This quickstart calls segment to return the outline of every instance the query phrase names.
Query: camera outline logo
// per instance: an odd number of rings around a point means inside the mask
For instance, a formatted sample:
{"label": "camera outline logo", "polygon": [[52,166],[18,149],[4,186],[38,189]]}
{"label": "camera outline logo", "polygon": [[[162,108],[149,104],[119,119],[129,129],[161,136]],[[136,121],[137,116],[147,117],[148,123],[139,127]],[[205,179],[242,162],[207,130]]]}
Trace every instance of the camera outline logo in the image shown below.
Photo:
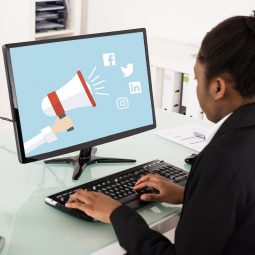
{"label": "camera outline logo", "polygon": [[116,104],[118,109],[120,109],[120,110],[129,108],[129,102],[127,97],[120,97],[116,99]]}

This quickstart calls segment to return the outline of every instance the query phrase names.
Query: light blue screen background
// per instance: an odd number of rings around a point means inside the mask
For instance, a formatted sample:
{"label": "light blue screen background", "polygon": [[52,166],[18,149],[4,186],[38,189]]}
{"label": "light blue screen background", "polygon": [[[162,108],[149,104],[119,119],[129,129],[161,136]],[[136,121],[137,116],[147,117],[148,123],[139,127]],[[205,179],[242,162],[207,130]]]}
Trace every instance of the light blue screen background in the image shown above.
{"label": "light blue screen background", "polygon": [[[55,122],[56,117],[48,117],[41,109],[41,103],[43,99],[47,94],[60,88],[70,80],[80,70],[86,80],[92,88],[92,93],[97,105],[96,107],[84,107],[71,110],[65,113],[71,118],[74,125],[74,131],[61,133],[57,134],[58,140],[51,143],[45,143],[25,156],[31,156],[40,154],[83,143],[114,134],[152,124],[153,120],[150,97],[149,85],[143,35],[142,31],[134,33],[115,35],[67,41],[58,42],[12,48],[10,52],[14,79],[22,132],[24,142],[39,134],[42,129],[47,126],[52,126]],[[106,81],[100,85],[106,87],[98,92],[109,94],[109,96],[99,95],[95,93],[88,78],[96,65],[96,70],[92,77],[101,76],[97,81],[104,80]],[[103,58],[103,54],[113,52],[115,53],[116,66],[104,66]],[[142,92],[137,94],[130,94],[129,87],[129,82],[140,81]],[[131,76],[123,77],[120,67],[125,67],[130,63],[134,63],[134,70]],[[118,109],[116,103],[116,99],[120,97],[126,97],[129,102],[129,107],[125,109]]]}

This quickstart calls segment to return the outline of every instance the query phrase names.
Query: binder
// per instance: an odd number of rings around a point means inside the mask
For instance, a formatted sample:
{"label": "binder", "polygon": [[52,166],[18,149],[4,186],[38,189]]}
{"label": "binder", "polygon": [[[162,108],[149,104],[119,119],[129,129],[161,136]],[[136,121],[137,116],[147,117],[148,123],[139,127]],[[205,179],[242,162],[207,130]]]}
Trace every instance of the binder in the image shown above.
{"label": "binder", "polygon": [[183,75],[182,82],[182,89],[181,108],[181,113],[186,115],[190,117],[193,117],[201,119],[203,118],[203,112],[199,104],[197,97],[196,89],[196,85],[197,85],[193,75],[184,73]]}
{"label": "binder", "polygon": [[168,110],[170,111],[179,113],[180,109],[181,91],[182,78],[182,74],[178,72],[176,72],[170,69],[164,69],[164,75],[162,91],[162,99],[161,106],[164,110]]}
{"label": "binder", "polygon": [[188,92],[189,79],[189,75],[185,73],[183,73],[182,76],[182,80],[181,93],[180,112],[181,114],[186,115],[187,102]]}

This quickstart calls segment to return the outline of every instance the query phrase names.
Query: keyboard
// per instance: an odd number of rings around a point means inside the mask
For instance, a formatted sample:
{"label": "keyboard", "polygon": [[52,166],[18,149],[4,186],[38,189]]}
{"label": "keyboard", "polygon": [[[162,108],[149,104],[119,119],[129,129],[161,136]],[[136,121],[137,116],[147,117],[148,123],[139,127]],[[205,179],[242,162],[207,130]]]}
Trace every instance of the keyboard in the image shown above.
{"label": "keyboard", "polygon": [[182,186],[185,186],[188,176],[188,172],[161,160],[154,160],[144,164],[136,166],[108,176],[83,184],[49,196],[45,198],[45,203],[61,211],[84,220],[91,221],[97,221],[80,210],[65,207],[65,204],[68,200],[70,195],[74,193],[79,189],[86,189],[89,191],[101,192],[109,196],[134,209],[137,209],[141,207],[150,203],[139,199],[140,195],[146,193],[157,193],[158,191],[154,189],[150,188],[145,188],[141,190],[135,191],[132,189],[139,178],[145,175],[150,174],[158,174],[165,177],[173,182]]}

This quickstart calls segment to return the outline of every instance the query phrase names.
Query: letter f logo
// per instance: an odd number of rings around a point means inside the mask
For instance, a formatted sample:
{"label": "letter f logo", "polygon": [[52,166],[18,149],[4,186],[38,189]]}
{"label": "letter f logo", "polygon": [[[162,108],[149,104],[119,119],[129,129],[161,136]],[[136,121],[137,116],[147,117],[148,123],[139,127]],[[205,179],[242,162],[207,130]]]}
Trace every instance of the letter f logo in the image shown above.
{"label": "letter f logo", "polygon": [[111,53],[107,53],[103,54],[103,60],[104,66],[115,66],[116,64],[115,54],[113,52]]}

